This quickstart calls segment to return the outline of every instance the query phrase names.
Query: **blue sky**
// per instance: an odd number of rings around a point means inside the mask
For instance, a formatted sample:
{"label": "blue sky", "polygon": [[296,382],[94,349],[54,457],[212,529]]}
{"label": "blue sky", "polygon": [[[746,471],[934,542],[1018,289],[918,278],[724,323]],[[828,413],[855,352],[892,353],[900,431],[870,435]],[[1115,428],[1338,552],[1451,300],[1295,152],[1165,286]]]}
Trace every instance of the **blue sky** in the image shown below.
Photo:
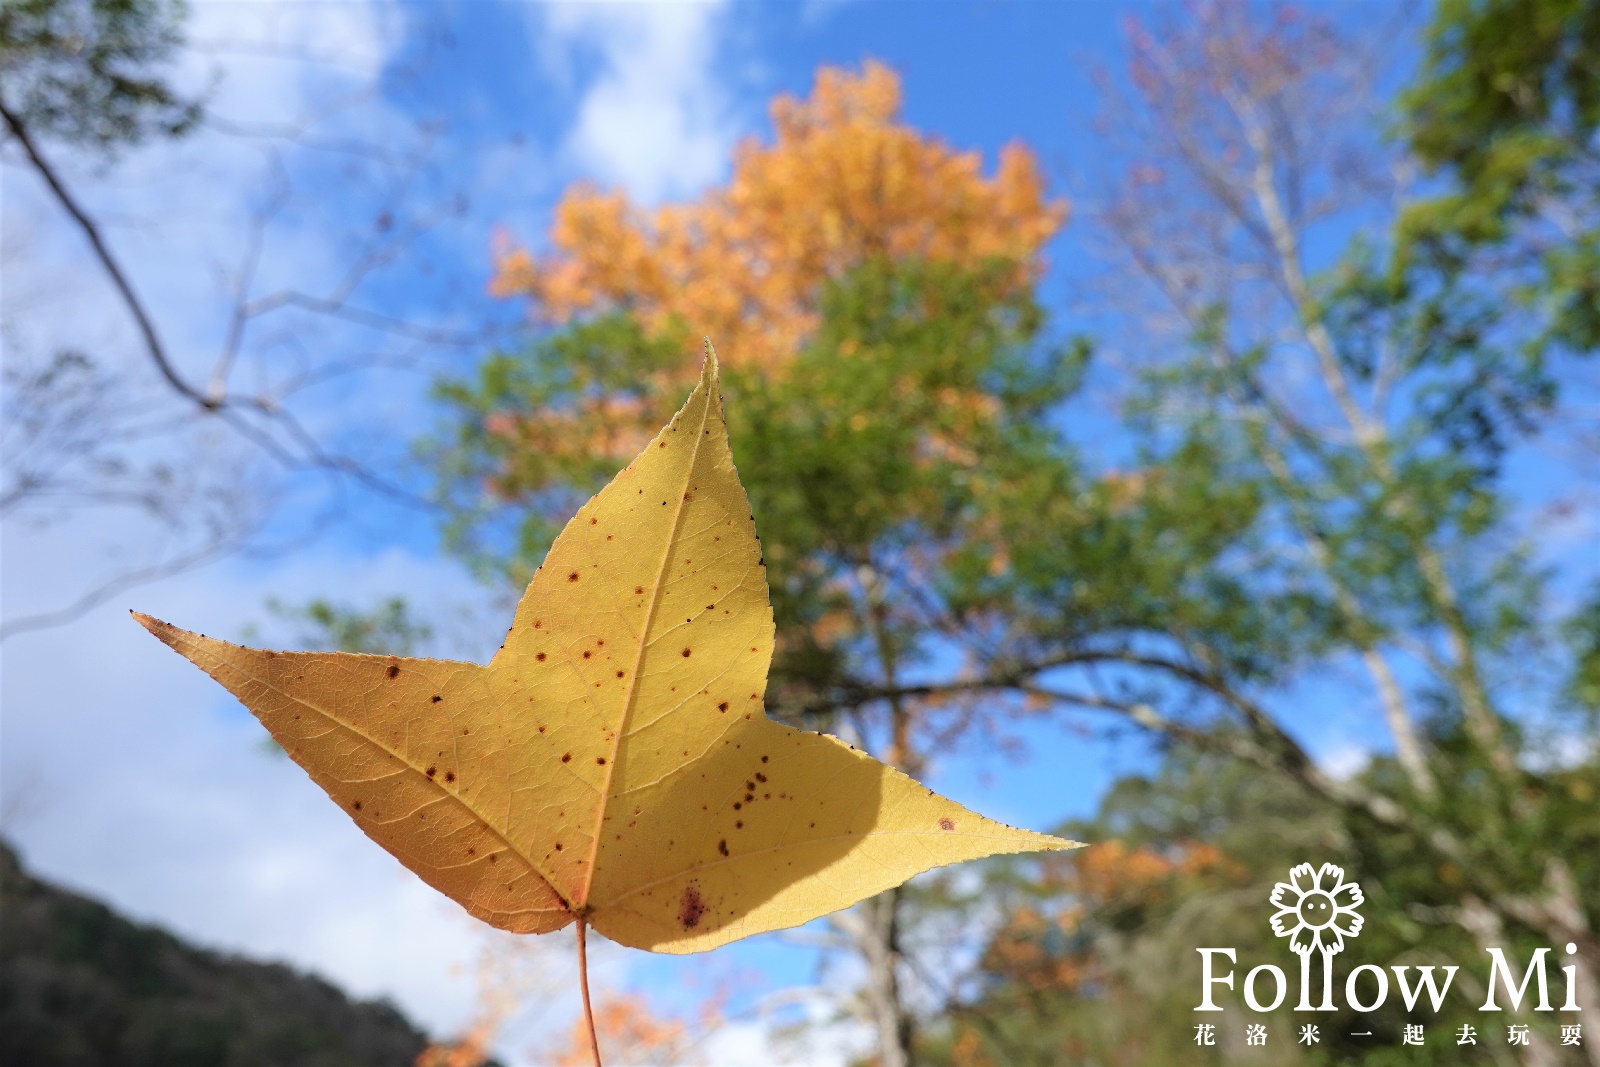
{"label": "blue sky", "polygon": [[[1117,67],[1122,19],[1154,8],[1105,2],[605,4],[348,3],[194,4],[193,42],[180,77],[210,89],[213,111],[243,124],[311,122],[301,140],[207,129],[186,144],[137,150],[109,170],[67,155],[62,162],[128,264],[188,375],[202,382],[214,365],[255,214],[285,189],[247,292],[333,292],[373,229],[427,223],[406,253],[362,276],[352,303],[427,327],[464,333],[514,327],[519,310],[483,294],[496,227],[537,247],[559,192],[577,178],[624,188],[646,205],[690,196],[725,177],[733,144],[766,133],[766,104],[776,92],[807,93],[817,66],[883,59],[903,76],[906,121],[987,158],[1016,138],[1033,146],[1058,193],[1106,162],[1090,125],[1095,66]],[[178,458],[195,490],[235,491],[263,514],[266,541],[321,529],[291,551],[239,555],[124,593],[68,625],[16,636],[0,647],[5,827],[37,869],[201,941],[313,967],[362,995],[387,995],[440,1033],[461,1026],[474,1008],[470,967],[483,935],[357,832],[290,763],[261,753],[254,719],[125,619],[130,606],[212,634],[240,637],[252,622],[274,634],[263,602],[324,596],[361,606],[397,592],[444,615],[442,653],[484,659],[499,641],[510,609],[441,551],[436,516],[357,489],[338,497],[321,478],[284,474],[211,427],[144,446],[150,458]],[[290,311],[251,324],[238,373],[273,387],[289,364],[382,356],[359,372],[293,398],[308,426],[421,488],[426,480],[404,462],[413,441],[436,424],[427,389],[438,374],[464,373],[486,345],[416,346],[360,326]],[[3,193],[8,361],[67,342],[115,355],[138,396],[165,403],[79,240],[27,174],[8,165]],[[1031,754],[1020,760],[981,750],[939,764],[932,780],[956,799],[1004,821],[1041,829],[1089,812],[1111,779],[1146,765],[1146,752],[1032,721],[1015,727]],[[0,573],[8,619],[58,607],[116,573],[179,553],[193,536],[134,515],[94,509],[6,523]],[[717,981],[734,983],[737,1009],[780,987],[813,983],[816,952],[771,935],[692,961],[601,950],[598,979],[687,1007]],[[1321,758],[1348,767],[1378,735],[1369,701],[1336,676],[1303,701],[1300,722]],[[1061,332],[1095,325],[1078,314],[1081,280],[1096,269],[1077,221],[1053,243],[1042,294]],[[511,1062],[526,1062],[525,1043],[571,1019],[570,983],[543,990],[544,1014],[518,1023],[503,1049]],[[707,1054],[721,1063],[772,1062],[760,1020],[746,1022]],[[1126,449],[1096,411],[1079,412],[1074,438],[1105,456]],[[567,957],[553,947],[532,968],[562,978]],[[1393,9],[1364,3],[1335,9],[1352,20]],[[348,139],[368,144],[365,155],[329,148]],[[387,197],[403,191],[401,216],[388,218]],[[819,1049],[807,1062],[839,1062],[838,1050]],[[1560,534],[1581,545],[1586,526]]]}

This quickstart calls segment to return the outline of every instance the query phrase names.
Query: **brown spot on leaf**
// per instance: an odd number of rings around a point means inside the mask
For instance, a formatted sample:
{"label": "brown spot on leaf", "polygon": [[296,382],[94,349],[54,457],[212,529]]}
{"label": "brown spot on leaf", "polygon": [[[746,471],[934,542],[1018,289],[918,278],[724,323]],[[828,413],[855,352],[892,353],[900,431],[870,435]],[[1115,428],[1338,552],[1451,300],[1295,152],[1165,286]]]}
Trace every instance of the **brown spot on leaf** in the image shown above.
{"label": "brown spot on leaf", "polygon": [[398,665],[392,664],[387,669],[387,675],[390,679],[394,679],[399,673]]}
{"label": "brown spot on leaf", "polygon": [[558,842],[554,844],[555,851],[563,851],[563,845]]}
{"label": "brown spot on leaf", "polygon": [[736,821],[736,829],[742,829],[744,825],[743,821]]}
{"label": "brown spot on leaf", "polygon": [[425,773],[430,779],[434,777],[437,773],[437,768],[430,766]]}
{"label": "brown spot on leaf", "polygon": [[762,773],[758,772],[755,776],[756,780],[762,783],[766,783],[768,780],[766,776]]}
{"label": "brown spot on leaf", "polygon": [[446,782],[454,782],[456,778],[455,772],[451,771],[446,773],[445,778]]}
{"label": "brown spot on leaf", "polygon": [[607,761],[605,757],[601,756],[596,758],[597,765],[605,765]]}
{"label": "brown spot on leaf", "polygon": [[577,582],[580,578],[579,572],[575,571],[569,573],[567,581],[571,582]]}
{"label": "brown spot on leaf", "polygon": [[946,817],[940,819],[938,823],[940,829],[946,832],[953,832],[955,829],[955,823],[950,819]]}
{"label": "brown spot on leaf", "polygon": [[542,652],[538,652],[535,657],[537,661],[542,662],[546,660],[546,653]]}
{"label": "brown spot on leaf", "polygon": [[695,927],[708,909],[700,893],[697,883],[690,883],[684,890],[680,903],[679,922],[684,929],[691,929]]}
{"label": "brown spot on leaf", "polygon": [[354,810],[358,811],[362,810],[362,803],[359,799],[353,802],[352,806]]}
{"label": "brown spot on leaf", "polygon": [[625,672],[619,669],[616,673],[616,678],[620,678],[624,677]]}
{"label": "brown spot on leaf", "polygon": [[718,708],[719,712],[726,712],[729,707],[729,702],[724,701],[718,704]]}
{"label": "brown spot on leaf", "polygon": [[582,658],[587,659],[591,658],[592,654],[592,650],[585,650],[582,654]]}
{"label": "brown spot on leaf", "polygon": [[571,753],[564,753],[561,758],[561,762],[566,763],[570,762],[571,758],[572,758]]}
{"label": "brown spot on leaf", "polygon": [[721,855],[725,857],[729,856],[729,849],[728,851],[726,840],[724,839],[719,841],[718,849]]}
{"label": "brown spot on leaf", "polygon": [[442,701],[442,696],[438,695],[434,695],[431,699],[431,702],[436,703]]}
{"label": "brown spot on leaf", "polygon": [[691,649],[686,647],[682,650],[681,655],[687,659],[692,653]]}

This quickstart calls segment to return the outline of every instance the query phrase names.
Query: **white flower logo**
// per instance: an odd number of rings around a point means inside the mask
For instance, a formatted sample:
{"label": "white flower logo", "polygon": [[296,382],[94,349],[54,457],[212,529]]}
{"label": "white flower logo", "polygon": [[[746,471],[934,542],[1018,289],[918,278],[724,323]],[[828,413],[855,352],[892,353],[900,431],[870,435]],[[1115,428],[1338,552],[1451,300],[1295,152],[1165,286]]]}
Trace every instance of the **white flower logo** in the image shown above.
{"label": "white flower logo", "polygon": [[1313,950],[1320,951],[1326,960],[1343,949],[1345,937],[1358,937],[1364,920],[1356,910],[1364,901],[1362,890],[1355,882],[1345,882],[1342,868],[1326,863],[1316,872],[1309,863],[1292,868],[1289,883],[1276,883],[1269,898],[1271,903],[1280,909],[1270,920],[1275,935],[1290,938],[1290,948],[1308,961]]}

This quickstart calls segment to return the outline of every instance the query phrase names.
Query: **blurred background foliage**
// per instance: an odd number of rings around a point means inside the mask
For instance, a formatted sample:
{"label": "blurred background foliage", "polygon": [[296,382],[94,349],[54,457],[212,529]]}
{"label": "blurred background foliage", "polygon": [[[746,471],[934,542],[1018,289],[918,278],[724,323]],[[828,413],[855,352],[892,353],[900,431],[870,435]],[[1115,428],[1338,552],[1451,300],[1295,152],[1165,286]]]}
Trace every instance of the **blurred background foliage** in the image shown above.
{"label": "blurred background foliage", "polygon": [[[630,459],[686,396],[708,335],[722,357],[732,443],[762,538],[779,630],[768,710],[793,724],[840,733],[914,775],[996,743],[1010,724],[1043,720],[1146,738],[1155,769],[1118,780],[1092,819],[1058,829],[1095,846],[1066,857],[1012,858],[934,874],[832,919],[833,934],[867,976],[850,1009],[872,1029],[874,1065],[1161,1064],[1242,1057],[1237,1037],[1195,1048],[1196,946],[1237,946],[1241,965],[1290,959],[1265,923],[1268,890],[1298,861],[1337,862],[1365,888],[1365,928],[1338,959],[1341,975],[1359,963],[1460,965],[1461,995],[1428,1021],[1428,1045],[1401,1048],[1398,996],[1375,1016],[1319,1015],[1320,1044],[1297,1045],[1292,1012],[1274,1012],[1257,1063],[1452,1063],[1489,944],[1527,954],[1572,943],[1585,1019],[1600,1019],[1600,589],[1572,589],[1542,548],[1536,472],[1507,463],[1518,444],[1543,441],[1582,479],[1598,457],[1591,401],[1600,313],[1600,7],[1580,0],[1442,0],[1430,10],[1420,65],[1397,88],[1379,46],[1313,9],[1216,1],[1131,21],[1126,68],[1106,78],[1101,126],[1111,169],[1069,209],[1025,144],[989,163],[906,124],[896,73],[879,63],[819,71],[811,96],[772,102],[772,137],[739,146],[729,179],[692,201],[648,210],[587,183],[567,190],[545,240],[502,234],[493,291],[527,309],[527,331],[436,386],[438,425],[415,445],[445,514],[448,542],[487,582],[519,588],[573,510]],[[148,71],[171,49],[178,9],[157,3],[36,3],[0,14],[11,128],[102,145],[183,131],[194,112]],[[1045,313],[1043,249],[1071,215],[1107,239],[1094,299],[1123,325],[1100,336],[1064,336]],[[400,599],[368,610],[323,600],[273,611],[298,626],[300,645],[405,655],[427,646],[431,632]],[[1353,768],[1317,759],[1299,740],[1307,720],[1352,714],[1330,677],[1360,688],[1381,715],[1388,742]],[[1600,1024],[1576,1047],[1560,1043],[1555,1020],[1524,1012],[1534,1039],[1522,1049],[1488,1036],[1474,1054],[1495,1063],[1600,1065]],[[682,1033],[635,1004],[613,1012],[658,1061],[690,1056]],[[1078,420],[1110,425],[1127,446],[1116,458],[1085,447]],[[71,64],[49,42],[97,26]]]}
{"label": "blurred background foliage", "polygon": [[[1203,941],[1267,959],[1272,941],[1258,914],[1271,884],[1307,854],[1340,863],[1367,888],[1367,929],[1340,962],[1476,962],[1484,945],[1578,944],[1590,997],[1600,965],[1600,822],[1592,728],[1593,610],[1553,593],[1502,460],[1513,443],[1549,431],[1573,365],[1594,350],[1597,22],[1592,5],[1556,2],[1441,3],[1413,83],[1385,100],[1377,57],[1315,12],[1220,3],[1134,27],[1129,75],[1107,94],[1107,126],[1125,163],[1090,209],[1120,247],[1105,269],[1124,300],[1147,300],[1152,312],[1123,338],[1124,429],[1136,459],[1114,470],[1069,444],[1068,425],[1097,341],[1052,334],[1035,295],[1041,244],[1066,217],[1020,146],[993,171],[900,123],[895,76],[880,66],[820,73],[812,99],[773,104],[774,142],[741,147],[728,185],[648,215],[618,196],[575,187],[559,207],[547,251],[504,250],[496,291],[527,302],[537,338],[439,389],[451,419],[428,447],[454,515],[455,544],[489,572],[524,578],[563,517],[639,447],[683,395],[703,332],[722,346],[735,451],[757,515],[780,623],[771,710],[793,722],[851,733],[911,772],[993,734],[1009,716],[1109,717],[1157,738],[1162,769],[1117,783],[1094,821],[1063,830],[1100,845],[1068,859],[1010,860],[925,880],[836,923],[869,966],[864,1005],[880,1039],[875,1063],[1168,1063],[1193,1056],[1194,947]],[[1320,766],[1295,737],[1317,679],[1332,670],[1359,670],[1383,713],[1392,748],[1352,773]],[[1274,1060],[1456,1062],[1454,1046],[1401,1050],[1394,1003],[1372,1023],[1388,1053],[1329,1017],[1319,1046],[1296,1046],[1288,1012],[1274,1021]],[[1533,1018],[1541,1063],[1590,1058]],[[988,929],[986,944],[941,956],[943,934]],[[1402,183],[1406,160],[1429,178]]]}

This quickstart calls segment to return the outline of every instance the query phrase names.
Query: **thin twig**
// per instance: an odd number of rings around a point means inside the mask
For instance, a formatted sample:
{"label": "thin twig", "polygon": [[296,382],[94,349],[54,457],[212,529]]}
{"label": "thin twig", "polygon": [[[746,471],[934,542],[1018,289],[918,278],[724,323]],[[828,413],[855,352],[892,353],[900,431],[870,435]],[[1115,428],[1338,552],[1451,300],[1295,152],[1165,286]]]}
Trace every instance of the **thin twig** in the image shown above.
{"label": "thin twig", "polygon": [[176,558],[124,573],[90,591],[66,607],[0,622],[0,643],[20,634],[50,628],[71,622],[114,597],[130,589],[175,576],[213,561],[231,550],[237,543],[234,538],[222,537],[208,542],[199,548]]}

